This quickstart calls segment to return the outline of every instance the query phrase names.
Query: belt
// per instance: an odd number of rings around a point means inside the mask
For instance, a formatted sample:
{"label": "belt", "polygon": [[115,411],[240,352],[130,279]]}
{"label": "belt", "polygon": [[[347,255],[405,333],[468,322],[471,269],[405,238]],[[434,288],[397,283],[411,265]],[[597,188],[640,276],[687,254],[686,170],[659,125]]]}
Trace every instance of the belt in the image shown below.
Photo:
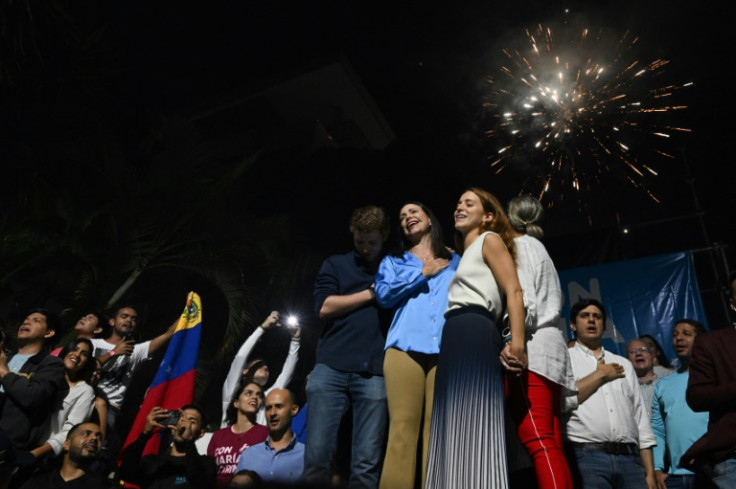
{"label": "belt", "polygon": [[633,443],[604,442],[588,443],[583,443],[569,442],[569,445],[574,448],[587,448],[587,449],[603,451],[609,454],[616,455],[639,455],[639,448],[637,444]]}

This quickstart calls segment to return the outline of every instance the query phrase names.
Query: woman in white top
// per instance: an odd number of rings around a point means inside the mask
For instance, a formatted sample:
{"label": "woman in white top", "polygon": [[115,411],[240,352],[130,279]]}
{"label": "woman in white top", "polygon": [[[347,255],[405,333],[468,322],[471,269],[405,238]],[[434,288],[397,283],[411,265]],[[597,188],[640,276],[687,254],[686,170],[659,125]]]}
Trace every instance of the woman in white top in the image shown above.
{"label": "woman in white top", "polygon": [[64,362],[66,380],[69,386],[69,391],[63,402],[62,408],[53,415],[50,422],[50,437],[47,442],[31,451],[38,460],[50,454],[58,457],[62,452],[63,444],[69,431],[74,425],[87,421],[91,414],[94,407],[95,395],[93,388],[86,382],[95,366],[92,357],[93,348],[90,340],[83,338],[77,338],[62,349],[59,356]]}
{"label": "woman in white top", "polygon": [[508,485],[504,414],[505,406],[503,368],[499,360],[503,345],[501,330],[503,312],[507,311],[512,337],[506,361],[522,370],[526,365],[523,299],[513,257],[514,244],[506,214],[497,199],[483,189],[471,188],[460,197],[454,214],[455,227],[458,232],[457,248],[462,251],[462,257],[448,289],[448,307],[437,367],[426,484],[427,489],[463,488],[482,489],[506,489]]}
{"label": "woman in white top", "polygon": [[540,224],[544,215],[543,207],[538,200],[528,195],[521,195],[511,200],[508,205],[508,214],[515,242],[517,270],[523,293],[526,312],[526,347],[529,365],[527,370],[518,375],[511,370],[507,378],[510,410],[521,442],[533,461],[539,489],[572,489],[573,485],[569,467],[564,453],[560,428],[561,404],[561,395],[570,395],[577,391],[560,316],[562,301],[561,287],[556,269],[543,244],[538,239],[544,235]]}

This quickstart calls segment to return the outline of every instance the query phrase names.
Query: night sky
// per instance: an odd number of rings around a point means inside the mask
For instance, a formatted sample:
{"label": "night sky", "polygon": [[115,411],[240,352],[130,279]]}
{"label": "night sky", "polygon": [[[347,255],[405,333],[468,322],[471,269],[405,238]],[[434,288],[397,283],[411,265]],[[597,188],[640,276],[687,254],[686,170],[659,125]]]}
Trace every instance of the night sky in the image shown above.
{"label": "night sky", "polygon": [[[662,81],[695,83],[684,95],[689,108],[671,121],[694,130],[670,144],[675,160],[657,165],[659,177],[644,180],[646,187],[659,197],[659,203],[614,176],[590,184],[578,202],[574,194],[553,197],[547,214],[545,243],[559,269],[687,249],[701,250],[716,242],[731,246],[736,237],[731,210],[736,208],[736,172],[731,154],[734,105],[729,66],[735,42],[726,7],[679,1],[527,2],[458,1],[454,2],[276,2],[259,0],[212,2],[50,2],[68,9],[73,22],[39,9],[32,21],[19,14],[20,34],[1,38],[24,41],[2,48],[26,59],[39,55],[41,69],[21,71],[21,76],[36,77],[38,93],[48,94],[49,102],[34,100],[30,90],[4,75],[4,103],[20,114],[16,119],[3,114],[3,155],[23,154],[11,143],[16,138],[32,149],[38,136],[24,126],[26,115],[38,127],[71,109],[82,120],[87,113],[105,112],[107,132],[120,148],[121,160],[162,145],[142,121],[176,118],[209,108],[225,95],[253,93],[339,59],[349,65],[396,137],[392,144],[380,151],[350,149],[291,151],[285,135],[265,134],[257,119],[245,147],[260,155],[235,193],[222,198],[229,209],[206,217],[219,224],[219,245],[202,244],[203,254],[225,256],[244,236],[257,249],[259,236],[247,235],[250,219],[275,220],[268,239],[289,239],[290,264],[262,249],[261,255],[285,268],[268,271],[260,261],[241,272],[271,295],[251,310],[248,324],[255,325],[271,308],[309,310],[311,281],[322,258],[351,248],[347,224],[352,209],[370,202],[384,206],[393,217],[405,200],[422,200],[440,216],[449,239],[453,206],[465,187],[484,186],[504,202],[519,193],[527,168],[519,163],[496,175],[487,159],[493,147],[483,133],[488,127],[482,110],[488,74],[498,73],[501,48],[520,44],[525,29],[541,24],[589,24],[612,35],[634,33],[642,62],[669,59]],[[143,275],[132,294],[146,294],[146,311],[164,323],[198,281],[157,269]],[[84,174],[70,167],[79,198],[138,170],[121,170],[93,136],[74,143],[77,152],[106,153],[109,166]],[[6,286],[2,311],[12,310],[10,292],[50,288],[48,276],[25,274]],[[58,56],[75,33],[72,24],[85,33],[97,32],[103,48],[76,51],[76,57]],[[207,285],[201,290],[206,318],[226,323],[227,305],[218,293],[207,294]],[[13,189],[29,186],[38,194],[50,190],[19,169]],[[35,157],[33,172],[64,171],[41,162],[59,154],[46,142],[48,154]],[[306,335],[303,368],[308,369],[317,330]],[[215,139],[229,130],[225,121],[199,129]],[[704,287],[717,297],[723,284],[706,273]],[[708,272],[714,262],[700,252],[698,265]],[[11,299],[23,306],[46,294]],[[277,287],[272,283],[280,272],[293,275],[293,285],[282,277]],[[181,184],[187,192],[207,192],[210,188]],[[733,246],[724,255],[732,269],[736,261]],[[218,348],[223,337],[209,334],[210,348]],[[29,42],[34,33],[43,37],[46,48]],[[83,204],[92,209],[100,201],[89,194]],[[111,282],[123,282],[130,270],[125,270]],[[176,284],[168,294],[160,284]],[[31,199],[19,190],[23,206]],[[70,65],[89,69],[67,72]],[[0,67],[14,74],[12,63]],[[71,137],[60,131],[57,140]],[[71,300],[71,291],[58,302]]]}
{"label": "night sky", "polygon": [[[393,209],[405,199],[420,198],[437,207],[437,213],[448,216],[459,191],[471,184],[483,185],[504,200],[518,193],[525,169],[513,167],[497,176],[488,168],[489,142],[482,136],[481,109],[485,76],[497,71],[500,48],[518,44],[525,28],[539,24],[580,22],[619,34],[629,31],[638,37],[642,63],[661,58],[670,60],[664,78],[676,82],[695,82],[684,97],[689,109],[672,117],[694,133],[680,137],[668,147],[677,159],[656,164],[660,177],[646,180],[645,186],[658,196],[659,203],[618,180],[604,181],[584,196],[585,210],[568,195],[567,202],[558,201],[547,217],[549,237],[585,233],[596,228],[658,221],[703,210],[710,242],[730,242],[735,234],[727,209],[733,208],[734,165],[728,159],[733,101],[729,94],[725,55],[734,44],[731,31],[718,23],[719,11],[699,9],[686,2],[575,2],[498,2],[462,1],[449,5],[438,2],[350,2],[313,2],[295,5],[266,2],[230,2],[205,8],[187,3],[174,9],[127,2],[112,13],[112,28],[137,64],[131,75],[130,90],[169,112],[207,101],[223,93],[295,75],[339,55],[345,56],[397,137],[394,144],[382,155],[359,155],[341,165],[342,186],[350,186],[356,199],[338,203],[346,208],[339,213],[329,212],[338,220],[363,199],[375,201]],[[336,171],[326,163],[332,155],[320,155],[309,161],[312,173]],[[678,232],[702,235],[696,218],[673,223]],[[697,248],[703,243],[685,239],[680,247]],[[346,166],[361,179],[345,179]],[[324,203],[314,194],[310,199],[318,209]],[[379,180],[364,173],[385,171]],[[300,205],[285,199],[284,210]],[[295,169],[295,187],[303,183]],[[396,200],[385,200],[385,194],[398,195]],[[330,195],[330,189],[319,189],[319,195]],[[394,184],[395,192],[381,192]]]}

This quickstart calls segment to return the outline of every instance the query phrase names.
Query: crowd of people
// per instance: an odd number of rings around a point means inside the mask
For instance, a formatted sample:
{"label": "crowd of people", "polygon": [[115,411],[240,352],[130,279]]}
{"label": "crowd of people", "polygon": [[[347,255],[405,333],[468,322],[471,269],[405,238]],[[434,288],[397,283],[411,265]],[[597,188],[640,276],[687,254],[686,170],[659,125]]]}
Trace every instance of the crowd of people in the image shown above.
{"label": "crowd of people", "polygon": [[[220,429],[206,433],[206,413],[196,401],[172,411],[157,406],[147,413],[144,426],[127,445],[119,422],[128,388],[143,362],[168,343],[178,322],[150,341],[134,341],[138,315],[134,305],[121,305],[108,316],[91,312],[77,322],[73,341],[49,351],[60,331],[57,315],[42,308],[31,310],[18,329],[13,352],[4,336],[0,340],[0,488],[112,487],[171,488],[344,487],[360,489],[427,489],[534,487],[541,489],[643,489],[736,487],[736,329],[732,326],[709,332],[693,317],[676,321],[672,341],[677,360],[671,363],[654,337],[630,338],[624,358],[604,349],[602,342],[607,320],[606,306],[593,297],[571,305],[569,324],[574,337],[568,340],[562,317],[562,293],[556,269],[542,242],[543,209],[538,200],[524,194],[503,205],[487,191],[473,187],[461,194],[454,211],[455,243],[447,245],[438,217],[423,203],[409,200],[398,212],[397,245],[386,254],[390,218],[381,207],[370,205],[354,210],[349,226],[354,248],[324,260],[314,283],[314,310],[324,324],[306,383],[306,403],[299,405],[290,385],[298,359],[301,334],[299,326],[289,326],[291,342],[280,376],[271,382],[268,362],[249,357],[268,329],[281,327],[283,318],[274,310],[248,337],[234,357],[222,389]],[[154,435],[161,438],[160,452],[144,455],[144,446]],[[731,306],[736,313],[736,275],[731,277]]]}

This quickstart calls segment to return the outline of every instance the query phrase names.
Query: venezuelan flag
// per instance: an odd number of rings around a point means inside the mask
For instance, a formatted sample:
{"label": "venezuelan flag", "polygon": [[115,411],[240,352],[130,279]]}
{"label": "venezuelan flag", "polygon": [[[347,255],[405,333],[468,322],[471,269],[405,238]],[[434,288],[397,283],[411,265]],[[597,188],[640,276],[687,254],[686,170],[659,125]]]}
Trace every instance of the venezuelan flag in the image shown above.
{"label": "venezuelan flag", "polygon": [[[193,402],[195,386],[195,377],[202,325],[202,310],[200,298],[195,292],[189,292],[187,302],[158,370],[149,388],[125,442],[124,447],[135,441],[144,428],[147,416],[154,407],[158,406],[170,410],[177,410],[184,405]],[[160,440],[158,436],[153,436],[146,444],[143,454],[158,454]]]}

